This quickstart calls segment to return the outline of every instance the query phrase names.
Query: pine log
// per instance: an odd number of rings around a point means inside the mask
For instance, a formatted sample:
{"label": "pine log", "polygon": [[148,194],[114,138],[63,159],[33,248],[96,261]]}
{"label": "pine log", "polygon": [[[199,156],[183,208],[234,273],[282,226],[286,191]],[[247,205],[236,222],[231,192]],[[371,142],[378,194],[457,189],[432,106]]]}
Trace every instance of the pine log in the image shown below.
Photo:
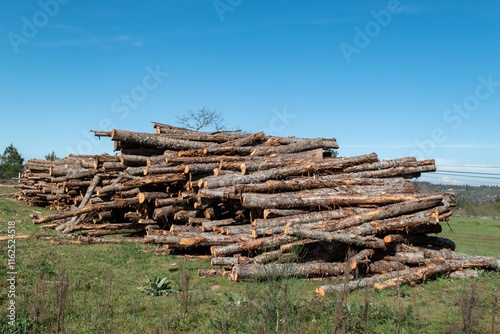
{"label": "pine log", "polygon": [[369,272],[375,274],[383,274],[391,272],[398,270],[404,270],[408,268],[405,264],[398,261],[397,261],[378,260],[380,261],[376,261],[369,264]]}
{"label": "pine log", "polygon": [[231,273],[231,271],[223,269],[204,269],[200,268],[199,270],[198,268],[198,275],[199,277],[214,276],[226,276]]}
{"label": "pine log", "polygon": [[285,232],[288,235],[296,236],[304,238],[344,244],[361,247],[368,248],[372,248],[385,249],[385,244],[383,240],[379,238],[372,236],[362,236],[354,234],[346,233],[333,233],[317,231],[306,230],[293,228],[287,228]]}
{"label": "pine log", "polygon": [[280,236],[276,237],[270,237],[257,239],[253,240],[249,240],[245,242],[237,243],[231,245],[219,247],[211,247],[211,254],[218,257],[223,256],[239,253],[245,251],[249,251],[257,249],[270,249],[278,247],[283,244],[286,244],[291,242],[295,239],[290,236]]}
{"label": "pine log", "polygon": [[202,142],[189,141],[177,139],[173,139],[155,134],[133,132],[129,131],[125,131],[113,129],[111,139],[114,141],[119,141],[123,143],[130,143],[135,145],[160,148],[177,150],[186,149],[201,149],[207,145]]}
{"label": "pine log", "polygon": [[443,197],[441,196],[420,196],[420,197],[402,202],[381,207],[371,211],[356,215],[353,215],[339,220],[329,221],[322,221],[321,224],[311,230],[319,230],[331,232],[346,229],[366,223],[371,221],[385,219],[399,216],[410,213],[427,209],[434,207],[442,201]]}
{"label": "pine log", "polygon": [[287,193],[271,195],[263,194],[253,194],[247,193],[242,195],[243,199],[242,203],[244,208],[298,208],[320,206],[345,206],[368,205],[386,205],[401,202],[419,197],[416,195],[356,195],[304,195],[300,193]]}
{"label": "pine log", "polygon": [[191,247],[210,247],[222,245],[230,245],[240,240],[239,238],[217,234],[205,233],[197,233],[197,234],[181,236],[145,236],[144,238],[148,243],[165,244],[174,246]]}
{"label": "pine log", "polygon": [[150,202],[154,201],[156,204],[156,200],[159,199],[164,199],[169,197],[171,195],[165,192],[141,192],[138,194],[139,202],[139,203]]}
{"label": "pine log", "polygon": [[261,156],[276,154],[285,154],[294,153],[313,150],[313,149],[322,148],[324,149],[331,148],[337,149],[339,146],[335,139],[331,139],[315,138],[316,139],[301,140],[291,144],[271,147],[266,147],[262,146],[256,147],[252,155]]}
{"label": "pine log", "polygon": [[294,225],[318,222],[324,220],[328,220],[339,219],[350,216],[355,214],[359,214],[365,212],[370,211],[369,209],[359,208],[348,207],[337,210],[312,212],[311,213],[282,217],[267,219],[257,219],[253,220],[252,225],[256,228],[268,228],[277,226]]}
{"label": "pine log", "polygon": [[[90,199],[99,183],[100,183],[101,179],[99,175],[95,175],[93,179],[91,184],[87,189],[86,193],[83,199],[80,203],[77,209],[78,210],[80,210],[86,206]],[[60,231],[63,231],[63,233],[68,233],[70,228],[71,227],[77,224],[78,220],[78,216],[73,216],[73,217],[69,222],[59,225],[59,226],[55,228]]]}
{"label": "pine log", "polygon": [[428,245],[436,247],[449,249],[451,250],[455,250],[456,246],[452,240],[444,238],[434,236],[422,235],[410,235],[392,234],[384,237],[384,242],[389,243],[403,243],[421,245],[427,246]]}
{"label": "pine log", "polygon": [[431,265],[424,267],[415,269],[411,272],[401,276],[397,277],[391,278],[382,282],[378,282],[374,283],[374,287],[380,290],[392,287],[403,284],[411,284],[415,282],[420,280],[424,280],[428,277],[434,275],[445,272],[455,271],[460,269],[465,266],[470,267],[481,267],[485,265],[481,261],[477,261],[473,263],[468,263],[465,261],[451,261],[453,262],[437,265]]}
{"label": "pine log", "polygon": [[214,227],[217,227],[231,225],[236,224],[236,222],[234,219],[230,218],[228,219],[218,220],[214,220],[202,222],[202,231],[205,232],[214,231]]}
{"label": "pine log", "polygon": [[294,277],[298,278],[315,277],[334,276],[343,275],[345,264],[341,262],[336,263],[320,262],[308,262],[306,263],[264,264],[238,264],[232,267],[232,276],[234,281],[239,281],[266,280],[279,278]]}
{"label": "pine log", "polygon": [[266,209],[263,211],[263,215],[264,219],[280,217],[287,216],[291,216],[295,215],[306,214],[310,212],[306,210],[294,209]]}
{"label": "pine log", "polygon": [[155,208],[152,216],[154,220],[157,220],[161,218],[161,217],[165,217],[172,216],[176,211],[176,207],[172,205],[167,205],[169,206]]}
{"label": "pine log", "polygon": [[230,175],[207,179],[203,183],[203,187],[210,189],[231,186],[239,184],[246,184],[266,181],[270,179],[283,178],[287,176],[300,175],[315,172],[319,170],[323,170],[340,169],[347,166],[373,161],[377,161],[377,156],[374,152],[366,155],[347,158],[341,158],[331,159],[327,161],[295,167],[277,168],[272,169],[248,175]]}
{"label": "pine log", "polygon": [[34,219],[34,224],[40,224],[55,220],[64,218],[77,216],[85,213],[101,211],[109,209],[126,207],[132,205],[139,203],[137,198],[133,198],[131,199],[127,199],[117,200],[110,202],[106,202],[98,204],[92,205],[88,205],[78,210],[62,212],[41,217]]}
{"label": "pine log", "polygon": [[102,196],[108,194],[112,192],[128,190],[149,184],[156,184],[169,183],[186,180],[185,174],[178,174],[169,174],[158,176],[150,176],[128,181],[120,184],[106,186],[101,188],[97,190],[97,195]]}

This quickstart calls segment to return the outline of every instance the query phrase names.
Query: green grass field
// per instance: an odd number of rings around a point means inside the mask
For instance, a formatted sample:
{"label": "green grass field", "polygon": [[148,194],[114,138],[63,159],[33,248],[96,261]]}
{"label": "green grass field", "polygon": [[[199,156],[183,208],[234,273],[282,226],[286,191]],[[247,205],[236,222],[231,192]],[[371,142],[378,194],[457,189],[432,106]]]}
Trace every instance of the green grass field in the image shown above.
{"label": "green grass field", "polygon": [[[51,245],[48,240],[16,240],[15,268],[16,272],[16,332],[7,324],[8,289],[7,242],[0,243],[2,266],[0,272],[2,291],[0,298],[1,333],[53,333],[59,328],[59,333],[171,333],[182,332],[205,333],[333,333],[337,324],[338,333],[460,333],[462,326],[462,305],[471,304],[477,333],[500,333],[498,302],[500,278],[497,273],[480,271],[479,279],[460,281],[441,277],[413,287],[401,286],[401,291],[365,289],[351,293],[344,302],[339,304],[339,296],[315,297],[315,288],[326,283],[293,279],[265,282],[231,282],[222,277],[198,278],[197,268],[210,268],[209,260],[189,260],[170,255],[158,256],[140,253],[136,250],[153,246],[126,244],[104,245]],[[459,218],[453,218],[450,222],[454,235],[445,223],[443,236],[453,239],[457,244],[457,251],[472,254],[500,257],[500,221]],[[36,212],[48,213],[49,210],[27,206],[9,197],[0,197],[0,235],[7,235],[7,222],[15,221],[16,235],[55,233],[51,230],[43,231],[31,222],[28,214]],[[150,296],[137,289],[148,285],[148,279],[156,276],[167,277],[172,281],[171,288],[180,291],[157,297]],[[0,193],[7,193],[13,190],[0,187]]]}

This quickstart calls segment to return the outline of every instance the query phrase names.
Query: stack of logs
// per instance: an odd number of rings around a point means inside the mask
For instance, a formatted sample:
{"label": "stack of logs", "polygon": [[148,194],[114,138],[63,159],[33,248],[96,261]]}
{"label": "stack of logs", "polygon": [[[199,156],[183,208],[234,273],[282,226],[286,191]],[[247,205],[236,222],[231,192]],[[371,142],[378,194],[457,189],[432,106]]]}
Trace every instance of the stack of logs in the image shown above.
{"label": "stack of logs", "polygon": [[[327,151],[339,148],[335,139],[307,139],[267,136],[263,133],[243,134],[236,132],[201,132],[155,123],[156,134],[115,130],[111,132],[93,131],[98,137],[111,137],[120,156],[101,155],[95,156],[70,155],[66,159],[54,161],[33,160],[27,161],[18,198],[31,205],[50,207],[60,212],[46,216],[33,216],[34,223],[59,230],[62,234],[37,237],[52,239],[52,243],[106,243],[129,242],[162,245],[154,253],[211,254],[213,265],[228,269],[200,270],[200,274],[226,275],[234,281],[262,279],[278,276],[313,277],[336,277],[355,269],[367,278],[340,286],[321,286],[317,292],[321,294],[375,284],[382,288],[401,282],[410,283],[437,273],[455,271],[468,266],[499,270],[500,264],[495,258],[472,256],[454,252],[455,244],[450,240],[428,235],[441,232],[440,222],[449,220],[455,199],[453,194],[427,195],[416,194],[412,184],[406,180],[437,169],[433,160],[418,161],[412,157],[380,161],[375,153],[351,157],[327,158]],[[112,234],[128,235],[120,238],[102,238]]]}

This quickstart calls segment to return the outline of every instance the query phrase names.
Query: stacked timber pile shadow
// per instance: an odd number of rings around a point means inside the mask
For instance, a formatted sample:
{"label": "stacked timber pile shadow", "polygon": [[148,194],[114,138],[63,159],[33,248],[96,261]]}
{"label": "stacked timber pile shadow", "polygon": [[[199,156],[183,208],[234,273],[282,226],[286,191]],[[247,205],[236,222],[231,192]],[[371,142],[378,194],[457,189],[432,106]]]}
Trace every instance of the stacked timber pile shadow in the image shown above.
{"label": "stacked timber pile shadow", "polygon": [[[336,139],[309,139],[267,136],[263,133],[245,134],[234,132],[200,132],[154,123],[157,133],[140,133],[117,130],[111,132],[93,131],[97,137],[111,137],[120,156],[101,155],[93,156],[70,155],[66,159],[54,161],[31,160],[27,162],[18,198],[31,205],[50,207],[60,212],[46,216],[33,216],[34,223],[59,230],[62,234],[36,236],[51,239],[53,243],[110,243],[127,242],[155,244],[162,248],[151,250],[157,253],[211,255],[213,265],[220,269],[200,270],[200,274],[226,275],[234,281],[272,278],[276,276],[313,277],[336,277],[355,269],[366,278],[340,286],[323,286],[317,289],[319,294],[377,284],[381,289],[401,282],[410,283],[437,273],[455,271],[467,267],[500,269],[500,263],[494,258],[472,256],[454,252],[455,244],[450,240],[428,235],[441,232],[441,223],[449,220],[455,199],[453,194],[418,195],[408,179],[436,170],[433,160],[418,161],[412,157],[380,161],[375,153],[352,157],[324,158],[324,150],[339,148]],[[111,234],[129,235],[121,238],[103,238]]]}

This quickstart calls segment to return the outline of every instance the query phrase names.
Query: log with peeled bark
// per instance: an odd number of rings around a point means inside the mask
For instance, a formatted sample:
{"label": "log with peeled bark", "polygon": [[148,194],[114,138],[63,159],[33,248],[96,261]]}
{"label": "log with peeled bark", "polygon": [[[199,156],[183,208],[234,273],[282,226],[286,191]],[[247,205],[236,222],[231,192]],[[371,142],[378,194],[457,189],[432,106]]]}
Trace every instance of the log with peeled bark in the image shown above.
{"label": "log with peeled bark", "polygon": [[342,206],[376,206],[392,204],[419,197],[415,194],[395,195],[306,195],[296,192],[291,193],[273,194],[254,194],[248,193],[242,194],[243,199],[242,203],[245,208],[297,208],[325,206],[329,207]]}
{"label": "log with peeled bark", "polygon": [[133,223],[103,223],[101,224],[82,224],[77,226],[73,226],[71,227],[69,232],[82,231],[87,231],[91,230],[95,231],[100,230],[124,229],[126,229],[135,226],[135,224]]}
{"label": "log with peeled bark", "polygon": [[230,274],[231,272],[230,270],[220,269],[204,269],[200,268],[199,270],[198,268],[198,275],[199,277],[216,276],[226,276]]}
{"label": "log with peeled bark", "polygon": [[137,228],[117,229],[103,230],[86,232],[86,235],[92,237],[98,237],[106,235],[127,234],[132,234],[137,233],[144,232],[144,228],[142,226],[141,228]]}
{"label": "log with peeled bark", "polygon": [[261,264],[273,262],[276,263],[286,263],[299,262],[300,258],[299,254],[293,253],[283,253],[279,248],[278,250],[267,252],[265,252],[255,257],[254,258],[254,263],[257,264]]}
{"label": "log with peeled bark", "polygon": [[119,141],[122,143],[128,143],[140,146],[148,147],[152,147],[177,150],[188,149],[201,149],[205,147],[207,143],[200,142],[183,140],[177,139],[173,139],[163,136],[157,135],[159,134],[142,133],[113,129],[111,139],[114,141]]}
{"label": "log with peeled bark", "polygon": [[122,152],[120,156],[120,162],[125,165],[129,167],[140,166],[147,166],[147,163],[149,156],[137,155],[125,154]]}
{"label": "log with peeled bark", "polygon": [[265,138],[265,134],[264,132],[260,132],[258,133],[253,133],[245,136],[241,138],[236,139],[222,143],[218,144],[218,146],[234,146],[236,147],[251,146],[255,144]]}
{"label": "log with peeled bark", "polygon": [[[92,181],[92,182],[87,189],[86,193],[79,205],[77,209],[78,210],[80,210],[87,205],[90,199],[99,183],[100,183],[101,179],[99,175],[95,175]],[[77,224],[78,220],[78,216],[74,216],[71,220],[66,223],[59,225],[56,229],[65,233],[69,232],[69,228]]]}
{"label": "log with peeled bark", "polygon": [[266,147],[264,146],[260,146],[256,147],[252,155],[259,156],[265,156],[275,154],[286,154],[295,153],[312,150],[320,148],[325,149],[332,148],[336,149],[339,147],[337,142],[335,139],[331,139],[315,138],[316,139],[298,140],[293,143],[286,145]]}
{"label": "log with peeled bark", "polygon": [[103,196],[112,192],[128,190],[141,187],[142,186],[150,184],[156,184],[171,183],[186,180],[185,174],[169,174],[158,176],[149,176],[136,179],[132,180],[122,183],[113,185],[105,186],[97,190],[97,196]]}
{"label": "log with peeled bark", "polygon": [[381,179],[365,178],[347,178],[342,174],[329,175],[297,178],[289,180],[270,180],[266,181],[266,184],[254,184],[240,187],[236,186],[234,191],[251,192],[280,191],[288,191],[325,188],[332,188],[340,186],[352,186],[356,185],[363,186],[371,185],[392,186],[398,186],[406,188],[406,192],[413,192],[413,186],[402,178]]}
{"label": "log with peeled bark", "polygon": [[218,257],[225,256],[238,253],[243,252],[251,251],[257,249],[270,249],[278,247],[283,244],[286,244],[294,241],[294,238],[290,236],[286,236],[282,235],[282,236],[262,238],[249,240],[245,242],[235,243],[230,245],[218,247],[217,246],[211,247],[211,254]]}
{"label": "log with peeled bark", "polygon": [[382,260],[389,261],[398,262],[406,264],[415,265],[420,265],[425,263],[425,257],[423,252],[398,252],[394,255],[387,255],[382,258]]}
{"label": "log with peeled bark", "polygon": [[146,242],[151,243],[186,247],[184,248],[193,247],[193,248],[200,247],[210,247],[222,245],[231,245],[241,240],[237,237],[227,236],[218,234],[204,233],[197,233],[190,235],[187,233],[183,233],[183,236],[159,236],[153,235],[145,236],[144,238]]}
{"label": "log with peeled bark", "polygon": [[402,202],[388,205],[360,214],[347,217],[339,220],[329,221],[323,221],[316,227],[310,229],[317,230],[327,231],[331,232],[346,229],[366,223],[371,221],[391,218],[414,212],[431,208],[437,206],[442,201],[443,197],[441,196],[419,196],[419,197]]}
{"label": "log with peeled bark", "polygon": [[294,215],[290,216],[266,219],[256,219],[252,221],[252,225],[256,228],[267,228],[279,226],[304,224],[309,223],[313,223],[318,222],[324,220],[328,220],[339,219],[353,215],[358,214],[365,212],[370,211],[370,209],[351,207],[347,207],[336,210],[324,211],[318,211],[305,214]]}
{"label": "log with peeled bark", "polygon": [[489,269],[496,270],[500,269],[500,261],[493,257],[479,256],[475,256],[467,254],[457,252],[446,249],[442,249],[436,250],[423,247],[412,247],[401,243],[401,251],[420,251],[424,253],[425,258],[441,258],[445,260],[454,261],[456,260],[472,262],[480,262],[484,264],[483,266]]}
{"label": "log with peeled bark", "polygon": [[120,171],[126,169],[126,166],[120,162],[104,162],[102,167],[104,171],[116,171],[116,170]]}
{"label": "log with peeled bark", "polygon": [[142,192],[138,193],[139,203],[150,202],[156,202],[157,199],[162,199],[169,198],[170,194],[166,192]]}
{"label": "log with peeled bark", "polygon": [[204,188],[210,189],[231,186],[241,184],[246,184],[262,182],[272,179],[277,179],[289,176],[300,175],[309,173],[313,173],[320,170],[325,170],[340,169],[346,166],[354,165],[378,160],[377,156],[374,152],[370,154],[346,158],[339,158],[329,159],[323,162],[303,165],[293,167],[275,168],[247,175],[231,175],[208,178],[201,182]]}
{"label": "log with peeled bark", "polygon": [[205,232],[213,231],[215,226],[216,227],[231,225],[236,224],[236,220],[232,219],[234,218],[228,218],[230,219],[216,220],[211,220],[203,222],[202,223],[202,231]]}
{"label": "log with peeled bark", "polygon": [[391,272],[398,270],[404,270],[409,268],[405,265],[405,264],[398,261],[397,261],[378,260],[380,261],[375,261],[369,264],[368,269],[369,267],[368,271],[373,274],[383,274]]}
{"label": "log with peeled bark", "polygon": [[239,256],[235,257],[212,257],[211,260],[211,265],[228,266],[232,266],[238,264],[242,264],[251,262],[251,259]]}
{"label": "log with peeled bark", "polygon": [[315,262],[297,263],[288,263],[282,264],[278,263],[268,264],[238,264],[232,267],[232,277],[234,281],[270,280],[271,279],[291,277],[301,278],[314,277],[336,276],[343,275],[346,265],[344,262],[334,262],[336,263],[313,261]]}
{"label": "log with peeled bark", "polygon": [[254,147],[227,147],[211,147],[203,149],[194,149],[186,151],[179,151],[178,156],[181,157],[201,157],[209,155],[229,155],[227,156],[236,155],[250,155],[254,151]]}
{"label": "log with peeled bark", "polygon": [[190,164],[185,166],[184,172],[185,174],[192,173],[202,173],[213,172],[214,169],[219,167],[220,163],[200,163],[198,164]]}
{"label": "log with peeled bark", "polygon": [[179,210],[174,213],[174,220],[186,220],[186,221],[190,218],[196,217],[199,213],[201,211],[197,210]]}
{"label": "log with peeled bark", "polygon": [[306,210],[294,209],[264,209],[263,214],[264,219],[273,218],[279,217],[296,215],[309,213],[310,212]]}
{"label": "log with peeled bark", "polygon": [[461,261],[452,261],[449,263],[434,265],[430,265],[412,270],[411,272],[397,277],[391,278],[382,282],[378,282],[374,283],[374,287],[381,290],[403,284],[412,284],[418,281],[423,280],[433,275],[445,272],[449,272],[458,270],[464,267],[480,267],[487,266],[481,261],[477,260],[473,262]]}
{"label": "log with peeled bark", "polygon": [[159,207],[155,208],[152,217],[155,220],[161,219],[159,218],[163,217],[167,217],[172,215],[175,214],[176,210],[176,207],[173,205],[169,205],[164,207]]}
{"label": "log with peeled bark", "polygon": [[170,205],[187,204],[188,204],[190,197],[183,198],[175,197],[171,197],[169,198],[157,198],[155,201],[155,206],[158,207]]}
{"label": "log with peeled bark", "polygon": [[324,241],[337,243],[341,243],[354,246],[367,248],[384,249],[386,248],[384,241],[382,239],[371,236],[362,236],[350,233],[334,233],[308,230],[292,228],[287,228],[284,232],[288,235],[296,236],[304,238]]}
{"label": "log with peeled bark", "polygon": [[421,211],[413,214],[400,216],[399,217],[380,220],[370,222],[341,231],[364,236],[385,233],[396,230],[404,230],[413,227],[424,225],[439,224],[437,209],[433,208],[425,211]]}
{"label": "log with peeled bark", "polygon": [[242,225],[237,225],[233,226],[229,225],[217,227],[218,231],[221,233],[228,235],[238,235],[238,234],[247,236],[252,239],[252,233],[253,227],[249,224],[244,224]]}
{"label": "log with peeled bark", "polygon": [[434,164],[434,160],[430,160],[424,161],[418,164],[416,158],[412,157],[408,157],[404,158],[401,158],[388,160],[384,160],[372,163],[365,164],[361,165],[348,167],[344,169],[344,173],[349,173],[365,171],[387,169],[395,167],[415,167],[421,165],[430,165]]}
{"label": "log with peeled bark", "polygon": [[117,200],[110,202],[106,202],[98,204],[85,206],[82,208],[77,210],[71,211],[62,212],[41,217],[34,219],[34,224],[40,224],[59,219],[76,216],[80,215],[84,213],[95,212],[116,208],[121,208],[139,203],[137,198],[133,198],[131,199],[127,199]]}
{"label": "log with peeled bark", "polygon": [[436,247],[449,249],[453,251],[455,250],[456,246],[452,240],[444,238],[434,236],[422,235],[408,235],[396,234],[392,234],[384,237],[384,241],[388,244],[393,243],[404,243],[409,244],[422,245],[426,246],[428,245]]}

